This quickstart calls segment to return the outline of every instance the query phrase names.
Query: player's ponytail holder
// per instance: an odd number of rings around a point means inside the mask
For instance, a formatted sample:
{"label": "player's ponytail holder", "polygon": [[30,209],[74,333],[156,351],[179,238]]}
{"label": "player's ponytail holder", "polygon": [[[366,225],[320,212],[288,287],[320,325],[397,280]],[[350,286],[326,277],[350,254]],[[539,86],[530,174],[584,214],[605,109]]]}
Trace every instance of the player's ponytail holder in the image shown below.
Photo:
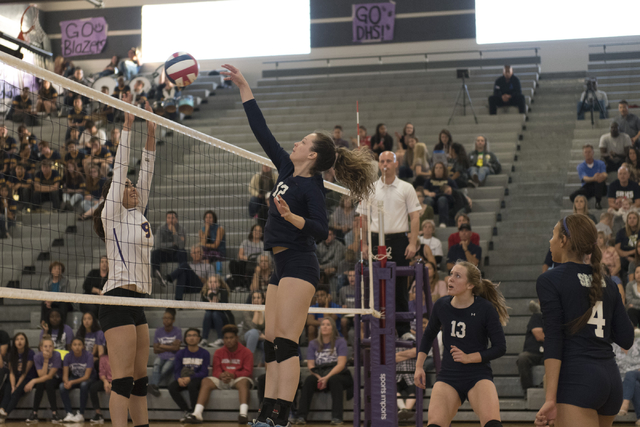
{"label": "player's ponytail holder", "polygon": [[563,227],[566,233],[567,237],[571,238],[570,232],[567,225],[566,218],[565,216],[563,219]]}

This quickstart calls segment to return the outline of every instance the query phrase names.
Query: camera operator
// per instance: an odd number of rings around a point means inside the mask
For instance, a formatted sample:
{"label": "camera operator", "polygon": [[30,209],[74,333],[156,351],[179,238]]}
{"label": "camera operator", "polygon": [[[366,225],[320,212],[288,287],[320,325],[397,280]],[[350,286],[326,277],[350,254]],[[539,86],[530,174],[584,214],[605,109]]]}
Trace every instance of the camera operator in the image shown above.
{"label": "camera operator", "polygon": [[597,89],[597,79],[593,78],[587,78],[585,81],[585,91],[582,92],[580,99],[577,103],[577,120],[584,120],[584,113],[588,111],[600,111],[600,119],[606,119],[608,116],[608,98],[606,93]]}

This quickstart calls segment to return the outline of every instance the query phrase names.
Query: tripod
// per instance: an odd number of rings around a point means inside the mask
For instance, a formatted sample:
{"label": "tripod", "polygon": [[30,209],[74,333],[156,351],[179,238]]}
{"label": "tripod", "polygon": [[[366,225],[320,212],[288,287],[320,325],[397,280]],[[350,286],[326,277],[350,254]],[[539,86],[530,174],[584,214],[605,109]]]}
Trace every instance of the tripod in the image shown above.
{"label": "tripod", "polygon": [[[589,111],[590,109],[591,123],[593,127],[595,123],[594,118],[594,110],[597,103],[599,111],[602,108],[597,97],[594,89],[588,86],[585,91],[585,96],[580,108],[581,112],[584,108],[586,104],[590,106]],[[591,101],[589,101],[589,97],[590,93],[592,96]]]}
{"label": "tripod", "polygon": [[[469,100],[469,105],[472,111],[474,118],[476,124],[478,124],[477,118],[470,96],[467,85],[466,84],[465,75],[464,72],[461,76],[462,80],[462,85],[457,95],[453,110],[450,117],[448,121],[448,125],[449,125],[455,113],[455,111],[458,105],[463,105],[463,115],[466,116],[466,101]],[[462,96],[462,103],[458,102]]]}

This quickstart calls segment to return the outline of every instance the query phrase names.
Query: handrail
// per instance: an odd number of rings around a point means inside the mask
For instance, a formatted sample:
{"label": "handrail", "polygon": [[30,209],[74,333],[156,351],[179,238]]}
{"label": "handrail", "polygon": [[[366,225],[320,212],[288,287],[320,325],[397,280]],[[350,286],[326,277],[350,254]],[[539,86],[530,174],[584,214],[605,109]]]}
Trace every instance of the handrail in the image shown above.
{"label": "handrail", "polygon": [[18,45],[18,49],[14,50],[10,49],[5,46],[2,47],[6,49],[6,53],[15,55],[22,48],[29,50],[34,53],[38,55],[42,56],[46,58],[52,58],[53,54],[52,53],[32,45],[14,37],[0,31],[0,38],[12,43]]}
{"label": "handrail", "polygon": [[478,53],[481,59],[484,53],[515,51],[522,51],[535,50],[535,56],[538,56],[538,51],[542,48],[538,47],[529,47],[527,48],[511,48],[499,49],[477,50],[454,51],[436,52],[421,52],[402,54],[389,54],[375,55],[359,56],[337,57],[310,59],[291,60],[281,61],[266,61],[262,64],[276,64],[276,68],[283,63],[299,63],[321,61],[326,61],[328,67],[331,60],[347,60],[368,59],[377,58],[381,61],[384,58],[399,57],[424,56],[427,61],[429,56],[459,54]]}
{"label": "handrail", "polygon": [[594,44],[587,46],[590,47],[602,47],[603,49],[603,53],[607,54],[606,49],[608,45],[609,47],[616,46],[636,45],[640,45],[640,42],[621,42],[619,43],[614,43],[598,44]]}

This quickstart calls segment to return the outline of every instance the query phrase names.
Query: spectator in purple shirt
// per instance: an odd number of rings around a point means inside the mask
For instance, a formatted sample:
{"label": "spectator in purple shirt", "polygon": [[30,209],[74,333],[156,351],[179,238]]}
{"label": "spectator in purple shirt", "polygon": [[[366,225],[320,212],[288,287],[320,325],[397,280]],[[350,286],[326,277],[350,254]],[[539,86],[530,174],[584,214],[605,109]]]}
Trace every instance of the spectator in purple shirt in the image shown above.
{"label": "spectator in purple shirt", "polygon": [[59,310],[55,308],[50,310],[48,322],[42,322],[41,324],[42,330],[40,334],[41,341],[45,333],[46,334],[50,334],[54,342],[54,348],[57,350],[69,350],[74,336],[73,331],[70,326],[63,323],[61,314]]}
{"label": "spectator in purple shirt", "polygon": [[24,333],[17,333],[14,337],[12,346],[9,352],[9,371],[10,369],[9,381],[6,381],[2,387],[3,398],[0,404],[0,419],[4,420],[8,415],[17,405],[21,397],[23,396],[25,387],[37,374],[34,368],[34,360],[35,352],[29,348],[28,339]]}
{"label": "spectator in purple shirt", "polygon": [[52,423],[61,423],[63,418],[57,412],[57,403],[56,392],[61,382],[62,361],[60,352],[54,350],[54,343],[50,335],[46,335],[41,339],[40,346],[40,352],[34,356],[34,364],[38,377],[31,380],[25,387],[25,394],[35,388],[35,393],[31,415],[25,421],[28,423],[37,422],[38,418],[38,412],[43,395],[46,390],[52,414]]}
{"label": "spectator in purple shirt", "polygon": [[83,340],[86,351],[92,355],[95,364],[104,353],[104,347],[106,343],[103,331],[102,331],[98,322],[92,312],[86,312],[82,318],[82,323],[77,332],[76,337]]}
{"label": "spectator in purple shirt", "polygon": [[[92,381],[92,375],[94,364],[92,355],[84,348],[84,341],[77,337],[73,339],[71,346],[71,351],[65,356],[63,364],[63,380],[59,387],[61,396],[66,412],[66,416],[62,422],[71,422],[80,423],[84,422],[84,412],[89,395],[89,391]],[[69,393],[72,388],[80,388],[80,406],[77,412],[73,414]]]}
{"label": "spectator in purple shirt", "polygon": [[174,367],[174,362],[176,354],[179,350],[182,337],[182,333],[179,327],[174,326],[176,310],[172,308],[167,308],[162,317],[163,327],[156,329],[153,345],[154,354],[157,355],[154,361],[153,372],[148,385],[148,391],[157,398],[161,395],[159,388],[161,382],[169,383]]}

